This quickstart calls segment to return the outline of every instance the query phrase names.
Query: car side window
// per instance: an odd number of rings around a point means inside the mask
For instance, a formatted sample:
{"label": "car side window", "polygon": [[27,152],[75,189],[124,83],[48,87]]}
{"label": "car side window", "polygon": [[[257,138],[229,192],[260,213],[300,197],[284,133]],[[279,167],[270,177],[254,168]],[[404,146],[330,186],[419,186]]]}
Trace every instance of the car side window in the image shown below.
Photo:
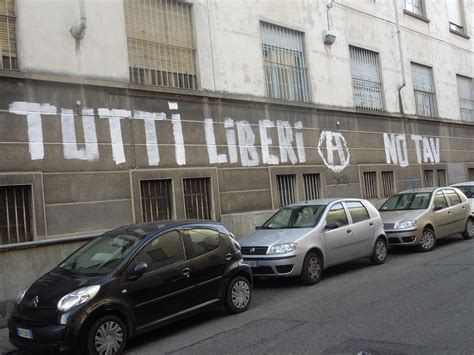
{"label": "car side window", "polygon": [[326,220],[326,225],[335,225],[335,223],[339,227],[346,225],[348,225],[348,221],[346,213],[341,203],[338,203],[333,206],[332,206],[327,215]]}
{"label": "car side window", "polygon": [[441,191],[438,191],[435,196],[434,199],[434,205],[435,207],[439,206],[443,206],[441,207],[444,208],[448,207],[448,203],[444,195]]}
{"label": "car side window", "polygon": [[186,242],[187,248],[190,249],[188,252],[190,258],[194,258],[202,255],[212,251],[218,248],[220,239],[219,232],[211,229],[201,228],[194,228],[185,232],[185,238],[190,238]]}
{"label": "car side window", "polygon": [[448,189],[444,191],[446,192],[445,193],[448,198],[449,202],[450,202],[451,206],[454,206],[462,203],[462,201],[458,194],[453,190],[449,189]]}
{"label": "car side window", "polygon": [[185,260],[183,246],[179,232],[175,231],[171,231],[157,237],[147,244],[135,257],[134,262],[145,262],[148,266],[147,272],[153,271],[166,266]]}
{"label": "car side window", "polygon": [[355,223],[370,219],[370,216],[367,210],[364,205],[360,202],[356,201],[351,201],[353,202],[346,202],[346,205],[352,218],[352,222]]}

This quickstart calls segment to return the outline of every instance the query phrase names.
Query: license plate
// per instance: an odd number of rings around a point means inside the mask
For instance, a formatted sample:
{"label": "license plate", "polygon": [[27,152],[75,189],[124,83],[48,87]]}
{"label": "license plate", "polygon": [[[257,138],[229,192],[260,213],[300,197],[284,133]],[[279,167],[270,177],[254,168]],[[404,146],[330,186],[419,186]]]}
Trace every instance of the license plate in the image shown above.
{"label": "license plate", "polygon": [[258,267],[258,261],[252,260],[245,260],[245,261],[249,266],[254,267]]}
{"label": "license plate", "polygon": [[33,335],[31,330],[26,329],[17,327],[17,335],[20,337],[29,339],[33,339]]}

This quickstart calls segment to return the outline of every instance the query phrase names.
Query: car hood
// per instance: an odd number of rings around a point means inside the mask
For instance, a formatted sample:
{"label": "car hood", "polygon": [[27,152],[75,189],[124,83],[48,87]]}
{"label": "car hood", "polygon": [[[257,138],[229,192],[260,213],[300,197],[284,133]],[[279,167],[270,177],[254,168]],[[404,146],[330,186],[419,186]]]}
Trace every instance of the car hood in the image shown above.
{"label": "car hood", "polygon": [[403,221],[411,220],[415,220],[419,218],[422,214],[426,212],[426,208],[422,210],[414,210],[392,211],[379,211],[381,217],[384,224],[392,224]]}
{"label": "car hood", "polygon": [[286,229],[261,229],[254,232],[239,241],[241,246],[271,246],[277,244],[286,243],[290,243],[295,241],[299,238],[303,236],[312,230],[312,228],[291,228]]}
{"label": "car hood", "polygon": [[86,277],[76,275],[64,269],[57,267],[33,283],[28,289],[21,303],[22,305],[41,309],[46,309],[57,308],[57,303],[63,296],[80,288],[92,285],[100,284],[100,277]]}

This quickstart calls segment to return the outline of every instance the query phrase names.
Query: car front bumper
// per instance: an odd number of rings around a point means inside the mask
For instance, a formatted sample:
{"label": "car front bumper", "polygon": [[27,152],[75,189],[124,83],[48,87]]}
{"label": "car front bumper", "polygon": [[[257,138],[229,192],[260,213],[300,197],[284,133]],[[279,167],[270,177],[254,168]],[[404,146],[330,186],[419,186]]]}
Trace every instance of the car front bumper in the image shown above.
{"label": "car front bumper", "polygon": [[301,273],[303,261],[304,261],[305,253],[297,253],[293,252],[288,254],[278,255],[263,255],[259,256],[251,255],[243,255],[244,262],[250,265],[254,276],[290,277],[300,275]]}
{"label": "car front bumper", "polygon": [[418,245],[421,240],[421,231],[417,229],[413,229],[411,230],[387,230],[385,231],[387,235],[389,246],[409,245]]}

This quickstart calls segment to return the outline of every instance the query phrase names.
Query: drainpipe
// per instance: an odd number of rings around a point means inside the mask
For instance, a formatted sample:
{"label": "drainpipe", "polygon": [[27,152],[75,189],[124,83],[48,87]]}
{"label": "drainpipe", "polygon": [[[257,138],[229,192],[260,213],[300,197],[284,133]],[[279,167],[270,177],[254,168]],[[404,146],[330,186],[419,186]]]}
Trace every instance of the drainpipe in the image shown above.
{"label": "drainpipe", "polygon": [[80,42],[83,38],[85,34],[87,26],[87,23],[85,7],[85,0],[79,0],[80,10],[80,23],[71,27],[70,31],[71,35],[75,38],[76,42],[76,49],[79,50],[80,48]]}
{"label": "drainpipe", "polygon": [[401,114],[404,114],[404,110],[402,98],[401,91],[406,85],[406,76],[404,64],[404,58],[401,37],[401,33],[398,12],[398,7],[397,0],[393,0],[394,7],[395,13],[396,24],[397,34],[399,49],[400,62],[402,78],[402,83],[398,87],[399,105],[399,109]]}

